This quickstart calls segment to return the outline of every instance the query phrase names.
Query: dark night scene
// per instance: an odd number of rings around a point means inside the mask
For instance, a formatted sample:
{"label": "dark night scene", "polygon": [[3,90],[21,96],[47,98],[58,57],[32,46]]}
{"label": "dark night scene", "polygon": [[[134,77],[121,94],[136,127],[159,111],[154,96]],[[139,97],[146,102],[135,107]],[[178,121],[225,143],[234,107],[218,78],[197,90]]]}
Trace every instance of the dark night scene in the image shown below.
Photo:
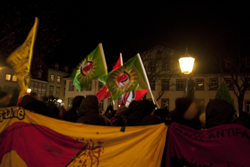
{"label": "dark night scene", "polygon": [[250,162],[250,43],[249,4],[243,1],[214,2],[206,1],[165,1],[159,2],[119,1],[115,2],[101,1],[15,1],[0,1],[0,166],[70,167],[209,167],[248,167]]}

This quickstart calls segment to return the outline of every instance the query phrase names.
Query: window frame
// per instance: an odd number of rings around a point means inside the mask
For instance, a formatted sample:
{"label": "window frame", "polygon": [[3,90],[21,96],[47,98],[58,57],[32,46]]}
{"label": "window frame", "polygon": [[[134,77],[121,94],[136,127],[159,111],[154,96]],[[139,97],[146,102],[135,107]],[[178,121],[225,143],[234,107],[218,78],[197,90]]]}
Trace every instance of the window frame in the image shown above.
{"label": "window frame", "polygon": [[[185,79],[176,79],[176,91],[185,91]],[[178,82],[181,82],[179,81],[183,82],[183,88],[182,89],[178,89],[178,85],[177,87]]]}
{"label": "window frame", "polygon": [[[170,83],[169,85],[170,81],[169,79],[162,79],[162,87],[162,91],[169,91]],[[166,84],[167,86],[167,87],[166,89],[163,85],[166,85],[163,83],[168,83]]]}
{"label": "window frame", "polygon": [[70,91],[74,91],[74,88],[73,81],[69,81],[69,85],[68,90]]}
{"label": "window frame", "polygon": [[[50,77],[50,82],[53,82],[54,84],[55,79],[55,75],[53,74],[51,74]],[[53,75],[53,80],[52,78]]]}
{"label": "window frame", "polygon": [[161,108],[165,107],[163,105],[163,103],[166,99],[168,102],[168,111],[169,109],[169,103],[170,105],[169,101],[170,102],[169,98],[162,98],[161,101]]}
{"label": "window frame", "polygon": [[[204,78],[196,78],[195,81],[195,90],[198,91],[204,91],[205,89],[205,83]],[[198,82],[199,82],[202,81],[203,84],[202,89],[199,85],[198,87]],[[200,81],[199,81],[199,80],[200,80]]]}
{"label": "window frame", "polygon": [[[218,78],[209,78],[209,90],[212,91],[217,91],[218,87],[219,82],[218,84]],[[212,80],[216,80],[217,85],[216,88],[211,88],[211,82]]]}
{"label": "window frame", "polygon": [[[12,78],[12,75],[8,73],[6,73],[5,76],[5,81],[9,81],[11,82]],[[11,79],[7,80],[6,76],[7,77],[8,74],[10,77],[10,78]]]}
{"label": "window frame", "polygon": [[[234,86],[232,78],[224,78],[225,83],[226,82],[228,90],[234,90]],[[228,87],[228,82],[229,84],[232,83],[231,88],[229,85]]]}
{"label": "window frame", "polygon": [[[16,74],[15,74],[11,76],[11,81],[14,82],[17,82],[18,79]],[[13,78],[16,78],[16,80],[14,81]]]}
{"label": "window frame", "polygon": [[[58,75],[56,81],[59,85],[61,82],[61,76]],[[59,83],[58,81],[59,78]]]}

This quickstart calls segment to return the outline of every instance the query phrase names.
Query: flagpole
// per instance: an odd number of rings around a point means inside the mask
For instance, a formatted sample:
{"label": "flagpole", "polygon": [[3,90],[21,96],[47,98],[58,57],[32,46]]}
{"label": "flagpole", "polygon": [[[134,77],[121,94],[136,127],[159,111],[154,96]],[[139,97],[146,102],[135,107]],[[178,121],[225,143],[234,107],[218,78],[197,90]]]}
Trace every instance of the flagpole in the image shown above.
{"label": "flagpole", "polygon": [[147,85],[149,89],[149,91],[151,95],[153,102],[153,103],[157,105],[157,108],[160,108],[153,95],[151,90],[151,86],[150,86],[148,78],[143,64],[139,53],[137,54],[139,59],[139,60],[141,64],[142,69],[147,83]]}
{"label": "flagpole", "polygon": [[107,70],[108,72],[107,65],[105,57],[103,48],[102,43],[99,43],[99,48],[100,46],[101,50],[102,55],[101,53],[103,59],[105,63],[104,65],[105,67],[105,73],[107,74],[108,73]]}
{"label": "flagpole", "polygon": [[[123,64],[122,53],[120,53],[120,58],[121,66],[123,66]],[[113,100],[113,104],[114,108],[113,106],[114,110],[115,110],[114,106],[115,108],[115,100]],[[118,100],[118,104],[119,106],[119,102]]]}

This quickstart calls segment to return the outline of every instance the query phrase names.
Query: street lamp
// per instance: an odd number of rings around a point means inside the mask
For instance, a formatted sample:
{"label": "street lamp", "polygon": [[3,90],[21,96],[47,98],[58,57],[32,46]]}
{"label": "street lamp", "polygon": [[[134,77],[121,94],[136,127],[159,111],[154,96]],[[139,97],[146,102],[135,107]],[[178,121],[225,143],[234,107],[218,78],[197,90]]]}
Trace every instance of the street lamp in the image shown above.
{"label": "street lamp", "polygon": [[27,90],[27,94],[30,94],[31,93],[31,89],[29,87]]}
{"label": "street lamp", "polygon": [[180,69],[181,67],[181,72],[186,75],[186,80],[185,95],[188,96],[190,95],[188,91],[188,86],[189,80],[188,73],[189,75],[192,71],[195,59],[189,55],[188,50],[186,47],[186,54],[182,57],[179,59]]}
{"label": "street lamp", "polygon": [[59,98],[57,101],[59,105],[59,107],[62,102],[61,98],[60,100]]}

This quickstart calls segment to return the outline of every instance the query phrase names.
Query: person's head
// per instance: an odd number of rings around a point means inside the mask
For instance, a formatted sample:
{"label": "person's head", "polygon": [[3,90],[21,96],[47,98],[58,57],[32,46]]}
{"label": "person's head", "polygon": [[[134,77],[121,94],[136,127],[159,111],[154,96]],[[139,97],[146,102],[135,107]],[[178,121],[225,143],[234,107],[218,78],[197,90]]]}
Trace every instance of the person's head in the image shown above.
{"label": "person's head", "polygon": [[167,115],[168,113],[168,109],[166,108],[161,108],[163,109],[159,109],[155,110],[154,115],[158,116],[162,119],[161,120],[165,122],[166,120]]}
{"label": "person's head", "polygon": [[175,102],[176,106],[174,110],[168,113],[170,114],[167,116],[171,118],[171,122],[177,122],[193,128],[195,129],[199,129],[201,128],[201,124],[199,120],[199,112],[196,104],[191,98],[186,97],[182,98],[177,98]]}
{"label": "person's head", "polygon": [[208,128],[209,128],[223,124],[229,124],[232,122],[233,118],[233,117],[236,112],[235,108],[229,103],[227,101],[220,99],[216,99],[209,102],[206,107],[206,116],[205,127]]}
{"label": "person's head", "polygon": [[98,98],[94,95],[87,95],[89,96],[85,96],[87,97],[83,99],[79,107],[79,113],[82,117],[82,115],[86,115],[90,113],[99,113],[99,108],[98,103],[99,105]]}
{"label": "person's head", "polygon": [[7,107],[10,101],[10,97],[8,93],[1,91],[0,92],[0,103],[1,103],[3,107]]}
{"label": "person's head", "polygon": [[33,112],[43,115],[48,116],[49,114],[49,110],[47,106],[43,102],[38,100],[32,96],[30,95],[25,95],[22,99],[21,103],[18,104],[19,106],[32,112]]}
{"label": "person's head", "polygon": [[80,115],[79,111],[79,107],[82,101],[85,97],[83,96],[75,96],[75,98],[74,98],[72,103],[72,107],[75,111],[78,116]]}
{"label": "person's head", "polygon": [[139,112],[144,114],[145,115],[149,115],[153,113],[156,107],[156,106],[152,101],[144,100],[140,100],[142,101],[137,101],[137,106],[135,110],[137,111],[135,112]]}

